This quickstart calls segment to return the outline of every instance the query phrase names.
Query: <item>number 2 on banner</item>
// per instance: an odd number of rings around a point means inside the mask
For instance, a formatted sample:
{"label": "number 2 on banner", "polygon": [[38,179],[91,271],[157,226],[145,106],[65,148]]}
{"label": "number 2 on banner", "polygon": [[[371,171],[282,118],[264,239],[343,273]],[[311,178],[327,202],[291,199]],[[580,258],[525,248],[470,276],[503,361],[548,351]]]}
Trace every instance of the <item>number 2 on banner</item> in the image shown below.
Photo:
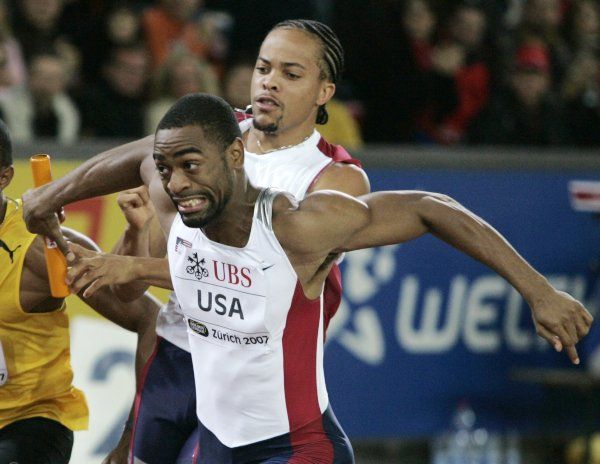
{"label": "number 2 on banner", "polygon": [[3,350],[1,340],[0,342],[0,387],[4,385],[8,380],[8,373],[7,366]]}

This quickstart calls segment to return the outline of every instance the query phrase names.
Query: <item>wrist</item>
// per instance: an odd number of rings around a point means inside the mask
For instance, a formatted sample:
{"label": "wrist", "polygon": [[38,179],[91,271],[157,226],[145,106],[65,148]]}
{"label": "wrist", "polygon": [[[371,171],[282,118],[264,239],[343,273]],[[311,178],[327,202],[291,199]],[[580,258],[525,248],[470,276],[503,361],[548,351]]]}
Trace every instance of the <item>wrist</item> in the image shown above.
{"label": "wrist", "polygon": [[530,307],[532,307],[541,299],[547,296],[548,292],[552,287],[544,276],[536,272],[534,276],[525,279],[526,284],[522,288],[518,289],[521,294]]}

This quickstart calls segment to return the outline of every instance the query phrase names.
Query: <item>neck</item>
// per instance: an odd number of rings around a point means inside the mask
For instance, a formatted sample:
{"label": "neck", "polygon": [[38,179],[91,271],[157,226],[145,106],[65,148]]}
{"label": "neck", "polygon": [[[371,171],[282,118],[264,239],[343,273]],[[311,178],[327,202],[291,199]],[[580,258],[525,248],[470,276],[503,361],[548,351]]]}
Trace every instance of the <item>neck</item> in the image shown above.
{"label": "neck", "polygon": [[260,190],[254,187],[245,178],[245,183],[236,189],[237,193],[234,193],[224,209],[210,224],[206,225],[203,229],[204,234],[210,239],[216,242],[229,246],[241,248],[247,244],[251,230],[255,204]]}
{"label": "neck", "polygon": [[293,147],[302,143],[308,139],[314,133],[314,126],[309,127],[292,133],[279,132],[271,133],[261,131],[253,127],[249,129],[245,144],[249,151],[260,154],[265,154],[274,151]]}

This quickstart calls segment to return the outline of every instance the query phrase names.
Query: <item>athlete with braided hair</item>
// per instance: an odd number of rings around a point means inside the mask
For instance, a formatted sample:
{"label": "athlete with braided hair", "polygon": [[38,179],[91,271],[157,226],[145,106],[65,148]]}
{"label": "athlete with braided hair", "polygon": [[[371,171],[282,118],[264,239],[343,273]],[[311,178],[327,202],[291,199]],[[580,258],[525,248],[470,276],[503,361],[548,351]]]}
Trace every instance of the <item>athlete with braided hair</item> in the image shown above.
{"label": "athlete with braided hair", "polygon": [[[238,113],[246,152],[246,172],[255,185],[276,187],[291,192],[299,199],[316,190],[337,190],[355,196],[368,193],[369,185],[365,174],[343,148],[329,144],[320,135],[314,126],[327,122],[326,105],[333,95],[344,65],[342,46],[332,30],[322,23],[306,20],[290,20],[277,24],[267,35],[260,48],[251,87],[252,115]],[[135,420],[123,435],[119,446],[104,462],[112,464],[125,464],[128,445],[131,441],[131,456],[134,463],[184,463],[194,460],[195,430],[196,426],[194,384],[185,322],[176,301],[172,299],[161,311],[157,323],[158,340],[154,354],[146,369],[145,381],[137,395]],[[64,178],[26,195],[26,216],[31,227],[57,239],[64,251],[68,251],[53,222],[53,212],[55,203],[66,204],[88,196],[130,189],[144,183],[149,187],[149,194],[158,211],[164,202],[170,203],[155,172],[152,151],[154,136],[143,139],[98,155]],[[335,265],[326,286],[324,326],[334,313],[340,301],[341,285],[339,270]],[[124,239],[140,243],[145,241],[139,234],[148,234],[148,228],[130,227]],[[136,286],[116,286],[119,295],[133,297],[145,287]],[[164,236],[150,233],[149,249],[164,249]],[[149,207],[142,195],[125,206],[130,209]],[[139,250],[135,254],[153,256],[150,252]],[[123,248],[135,249],[124,242]]]}

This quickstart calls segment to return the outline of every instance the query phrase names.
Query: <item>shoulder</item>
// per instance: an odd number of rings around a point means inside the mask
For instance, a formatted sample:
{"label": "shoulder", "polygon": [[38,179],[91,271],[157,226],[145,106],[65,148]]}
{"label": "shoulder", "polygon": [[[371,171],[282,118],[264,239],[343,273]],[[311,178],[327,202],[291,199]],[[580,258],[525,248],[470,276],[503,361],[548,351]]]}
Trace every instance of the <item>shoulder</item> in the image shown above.
{"label": "shoulder", "polygon": [[[358,213],[361,217],[360,211],[365,210],[365,204],[361,201],[349,195],[342,192],[331,190],[321,190],[307,195],[303,200],[298,201],[291,195],[286,193],[278,195],[273,202],[273,210],[274,220],[276,220],[282,225],[288,224],[297,229],[296,230],[304,228],[310,221],[333,217],[341,218],[347,216],[353,216]],[[360,221],[360,217],[355,218]]]}
{"label": "shoulder", "polygon": [[337,162],[331,164],[326,168],[323,171],[310,188],[311,193],[321,190],[334,190],[354,196],[358,196],[366,194],[370,192],[370,185],[368,177],[362,168],[357,165]]}
{"label": "shoulder", "polygon": [[274,202],[273,229],[279,242],[287,252],[291,252],[296,255],[325,255],[337,247],[343,237],[365,226],[369,220],[369,214],[368,209],[362,201],[344,193],[329,190],[312,193],[308,195],[301,201],[296,203],[284,197],[278,200],[277,209]]}

